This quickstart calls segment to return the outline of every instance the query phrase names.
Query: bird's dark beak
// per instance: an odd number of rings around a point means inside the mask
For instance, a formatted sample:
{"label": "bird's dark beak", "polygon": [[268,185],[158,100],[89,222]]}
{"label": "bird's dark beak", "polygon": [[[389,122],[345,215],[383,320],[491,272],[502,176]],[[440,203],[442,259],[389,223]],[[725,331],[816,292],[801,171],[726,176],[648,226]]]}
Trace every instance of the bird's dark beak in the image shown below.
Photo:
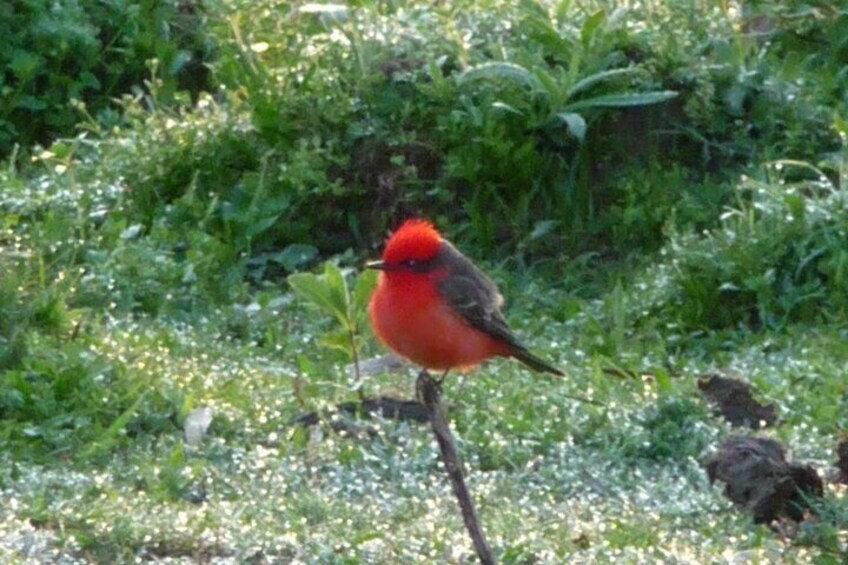
{"label": "bird's dark beak", "polygon": [[387,266],[385,262],[383,261],[371,261],[366,264],[366,268],[370,269],[379,270],[386,270]]}

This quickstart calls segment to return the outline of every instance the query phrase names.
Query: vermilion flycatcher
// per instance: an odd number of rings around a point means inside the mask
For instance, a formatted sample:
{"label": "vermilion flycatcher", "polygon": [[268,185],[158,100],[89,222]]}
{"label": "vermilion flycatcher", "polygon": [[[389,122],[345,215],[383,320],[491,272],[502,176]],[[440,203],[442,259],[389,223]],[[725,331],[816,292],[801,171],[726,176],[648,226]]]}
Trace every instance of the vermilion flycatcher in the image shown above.
{"label": "vermilion flycatcher", "polygon": [[369,311],[372,324],[378,338],[398,354],[423,367],[436,370],[468,369],[494,356],[514,357],[536,370],[562,375],[561,371],[531,353],[510,330],[500,310],[503,300],[495,284],[436,230],[429,222],[419,219],[407,220],[390,238],[380,261],[369,263],[367,267],[382,270],[378,286],[371,300]]}

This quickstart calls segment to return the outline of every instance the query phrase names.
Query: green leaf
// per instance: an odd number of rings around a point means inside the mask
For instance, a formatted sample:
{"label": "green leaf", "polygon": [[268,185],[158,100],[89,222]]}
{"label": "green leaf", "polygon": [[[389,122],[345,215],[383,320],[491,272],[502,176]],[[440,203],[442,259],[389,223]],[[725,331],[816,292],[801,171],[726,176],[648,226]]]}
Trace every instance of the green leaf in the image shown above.
{"label": "green leaf", "polygon": [[346,329],[339,329],[328,332],[321,336],[319,343],[325,348],[338,350],[344,352],[349,358],[351,355],[351,349],[352,345],[350,341],[350,335]]}
{"label": "green leaf", "polygon": [[833,117],[834,123],[834,127],[840,135],[844,136],[848,136],[848,120],[838,115]]}
{"label": "green leaf", "polygon": [[22,82],[28,81],[34,77],[39,69],[43,64],[41,57],[31,52],[22,50],[15,50],[12,55],[7,67],[14,75],[16,79]]}
{"label": "green leaf", "polygon": [[136,239],[140,236],[143,231],[144,226],[141,224],[134,224],[123,230],[120,234],[120,238],[124,240],[129,240]]}
{"label": "green leaf", "polygon": [[[120,433],[130,422],[141,404],[151,390],[147,389],[142,391],[132,404],[122,413],[118,416],[105,432],[95,441],[89,445],[82,455],[83,460],[87,459],[94,454],[110,449],[118,440]],[[135,390],[133,394],[139,391]]]}
{"label": "green leaf", "polygon": [[60,141],[55,141],[50,147],[50,152],[53,153],[54,157],[59,160],[66,159],[72,157],[75,150],[75,146],[73,144]]}
{"label": "green leaf", "polygon": [[287,246],[279,253],[273,256],[271,259],[279,264],[288,271],[294,271],[317,257],[318,253],[318,249],[312,245],[295,243]]}
{"label": "green leaf", "polygon": [[522,27],[528,31],[534,43],[538,43],[556,56],[565,57],[569,51],[571,47],[567,37],[563,37],[553,25],[546,10],[536,2],[524,2],[522,6],[521,11],[525,16],[522,21]]}
{"label": "green leaf", "polygon": [[451,85],[445,77],[440,62],[431,58],[428,61],[428,71],[435,91],[440,96],[447,96],[451,91]]}
{"label": "green leaf", "polygon": [[492,103],[492,108],[498,110],[517,115],[522,116],[524,115],[524,113],[512,106],[504,102],[497,101]]}
{"label": "green leaf", "polygon": [[568,21],[572,17],[571,12],[572,4],[572,0],[561,0],[556,7],[556,16],[557,20],[562,21]]}
{"label": "green leaf", "polygon": [[280,216],[280,214],[253,221],[247,226],[246,232],[248,236],[253,237],[266,231],[276,223]]}
{"label": "green leaf", "polygon": [[79,84],[82,88],[93,89],[101,89],[101,83],[97,76],[92,73],[88,71],[85,71],[80,74],[79,79]]}
{"label": "green leaf", "polygon": [[563,82],[542,69],[536,69],[535,73],[535,77],[538,83],[542,88],[542,92],[546,93],[552,106],[556,106],[568,99],[566,98],[561,98],[562,93],[560,84]]}
{"label": "green leaf", "polygon": [[565,123],[568,130],[571,134],[581,142],[584,140],[587,127],[586,121],[580,114],[572,112],[562,112],[555,115],[558,119]]}
{"label": "green leaf", "polygon": [[22,95],[17,101],[15,105],[16,107],[32,111],[38,111],[46,109],[48,107],[46,103],[42,100],[33,96],[29,95]]}
{"label": "green leaf", "polygon": [[479,80],[483,80],[493,82],[500,81],[511,82],[533,88],[539,88],[538,81],[531,72],[524,67],[513,63],[505,62],[489,62],[471,68],[460,74],[457,80],[460,85]]}
{"label": "green leaf", "polygon": [[342,324],[346,327],[349,322],[349,312],[350,298],[345,278],[339,267],[332,263],[325,263],[324,278],[325,282],[329,288],[337,316]]}
{"label": "green leaf", "polygon": [[618,108],[638,106],[654,104],[666,101],[679,95],[674,91],[654,91],[650,92],[617,94],[599,96],[582,100],[567,105],[561,110],[565,112],[572,112],[592,108]]}
{"label": "green leaf", "polygon": [[555,220],[543,220],[536,223],[529,237],[532,241],[546,236],[554,231],[559,224],[559,222]]}
{"label": "green leaf", "polygon": [[606,80],[613,78],[637,73],[638,69],[634,67],[627,67],[629,68],[612,69],[596,73],[582,79],[573,85],[569,90],[567,96],[568,99],[579,93],[589,89],[595,85]]}
{"label": "green leaf", "polygon": [[287,280],[294,293],[300,297],[317,306],[326,314],[335,317],[343,324],[347,323],[347,315],[345,310],[339,310],[337,297],[331,288],[322,278],[310,273],[297,273],[289,276]]}
{"label": "green leaf", "polygon": [[370,299],[377,285],[378,275],[377,271],[369,269],[364,271],[358,276],[353,292],[353,302],[352,306],[354,319],[358,328],[366,316]]}
{"label": "green leaf", "polygon": [[668,371],[662,368],[657,368],[654,372],[655,377],[658,391],[664,394],[669,394],[673,389],[673,384]]}
{"label": "green leaf", "polygon": [[581,38],[581,42],[584,48],[588,48],[595,36],[597,31],[607,20],[607,15],[605,10],[601,9],[587,18],[585,21],[580,33]]}

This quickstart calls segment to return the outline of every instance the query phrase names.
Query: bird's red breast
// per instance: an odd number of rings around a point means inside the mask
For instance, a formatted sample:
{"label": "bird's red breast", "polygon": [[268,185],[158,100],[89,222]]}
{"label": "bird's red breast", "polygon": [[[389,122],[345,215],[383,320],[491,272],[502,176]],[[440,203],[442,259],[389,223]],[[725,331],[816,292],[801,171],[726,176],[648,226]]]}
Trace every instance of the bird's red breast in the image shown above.
{"label": "bird's red breast", "polygon": [[445,370],[453,368],[468,369],[493,356],[507,354],[508,348],[485,333],[473,327],[450,307],[437,291],[437,278],[446,276],[445,272],[435,271],[429,276],[406,273],[381,273],[380,283],[370,303],[370,315],[376,335],[384,343],[402,356],[423,367],[436,370]]}

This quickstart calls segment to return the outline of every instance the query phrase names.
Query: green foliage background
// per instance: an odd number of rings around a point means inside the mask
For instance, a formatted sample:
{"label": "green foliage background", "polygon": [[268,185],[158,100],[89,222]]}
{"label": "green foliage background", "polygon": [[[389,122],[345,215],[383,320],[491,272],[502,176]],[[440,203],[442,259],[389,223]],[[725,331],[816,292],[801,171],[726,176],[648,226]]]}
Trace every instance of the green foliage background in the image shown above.
{"label": "green foliage background", "polygon": [[4,38],[0,51],[0,100],[0,155],[6,156],[16,146],[27,154],[34,143],[47,145],[57,137],[74,135],[80,116],[72,101],[82,102],[104,127],[122,124],[120,108],[114,101],[122,95],[140,92],[153,69],[166,87],[159,89],[163,98],[171,98],[179,88],[195,94],[208,87],[205,62],[213,57],[214,40],[197,30],[204,22],[201,3],[156,0],[139,2],[119,0],[92,3],[15,0],[0,6],[0,32]]}

